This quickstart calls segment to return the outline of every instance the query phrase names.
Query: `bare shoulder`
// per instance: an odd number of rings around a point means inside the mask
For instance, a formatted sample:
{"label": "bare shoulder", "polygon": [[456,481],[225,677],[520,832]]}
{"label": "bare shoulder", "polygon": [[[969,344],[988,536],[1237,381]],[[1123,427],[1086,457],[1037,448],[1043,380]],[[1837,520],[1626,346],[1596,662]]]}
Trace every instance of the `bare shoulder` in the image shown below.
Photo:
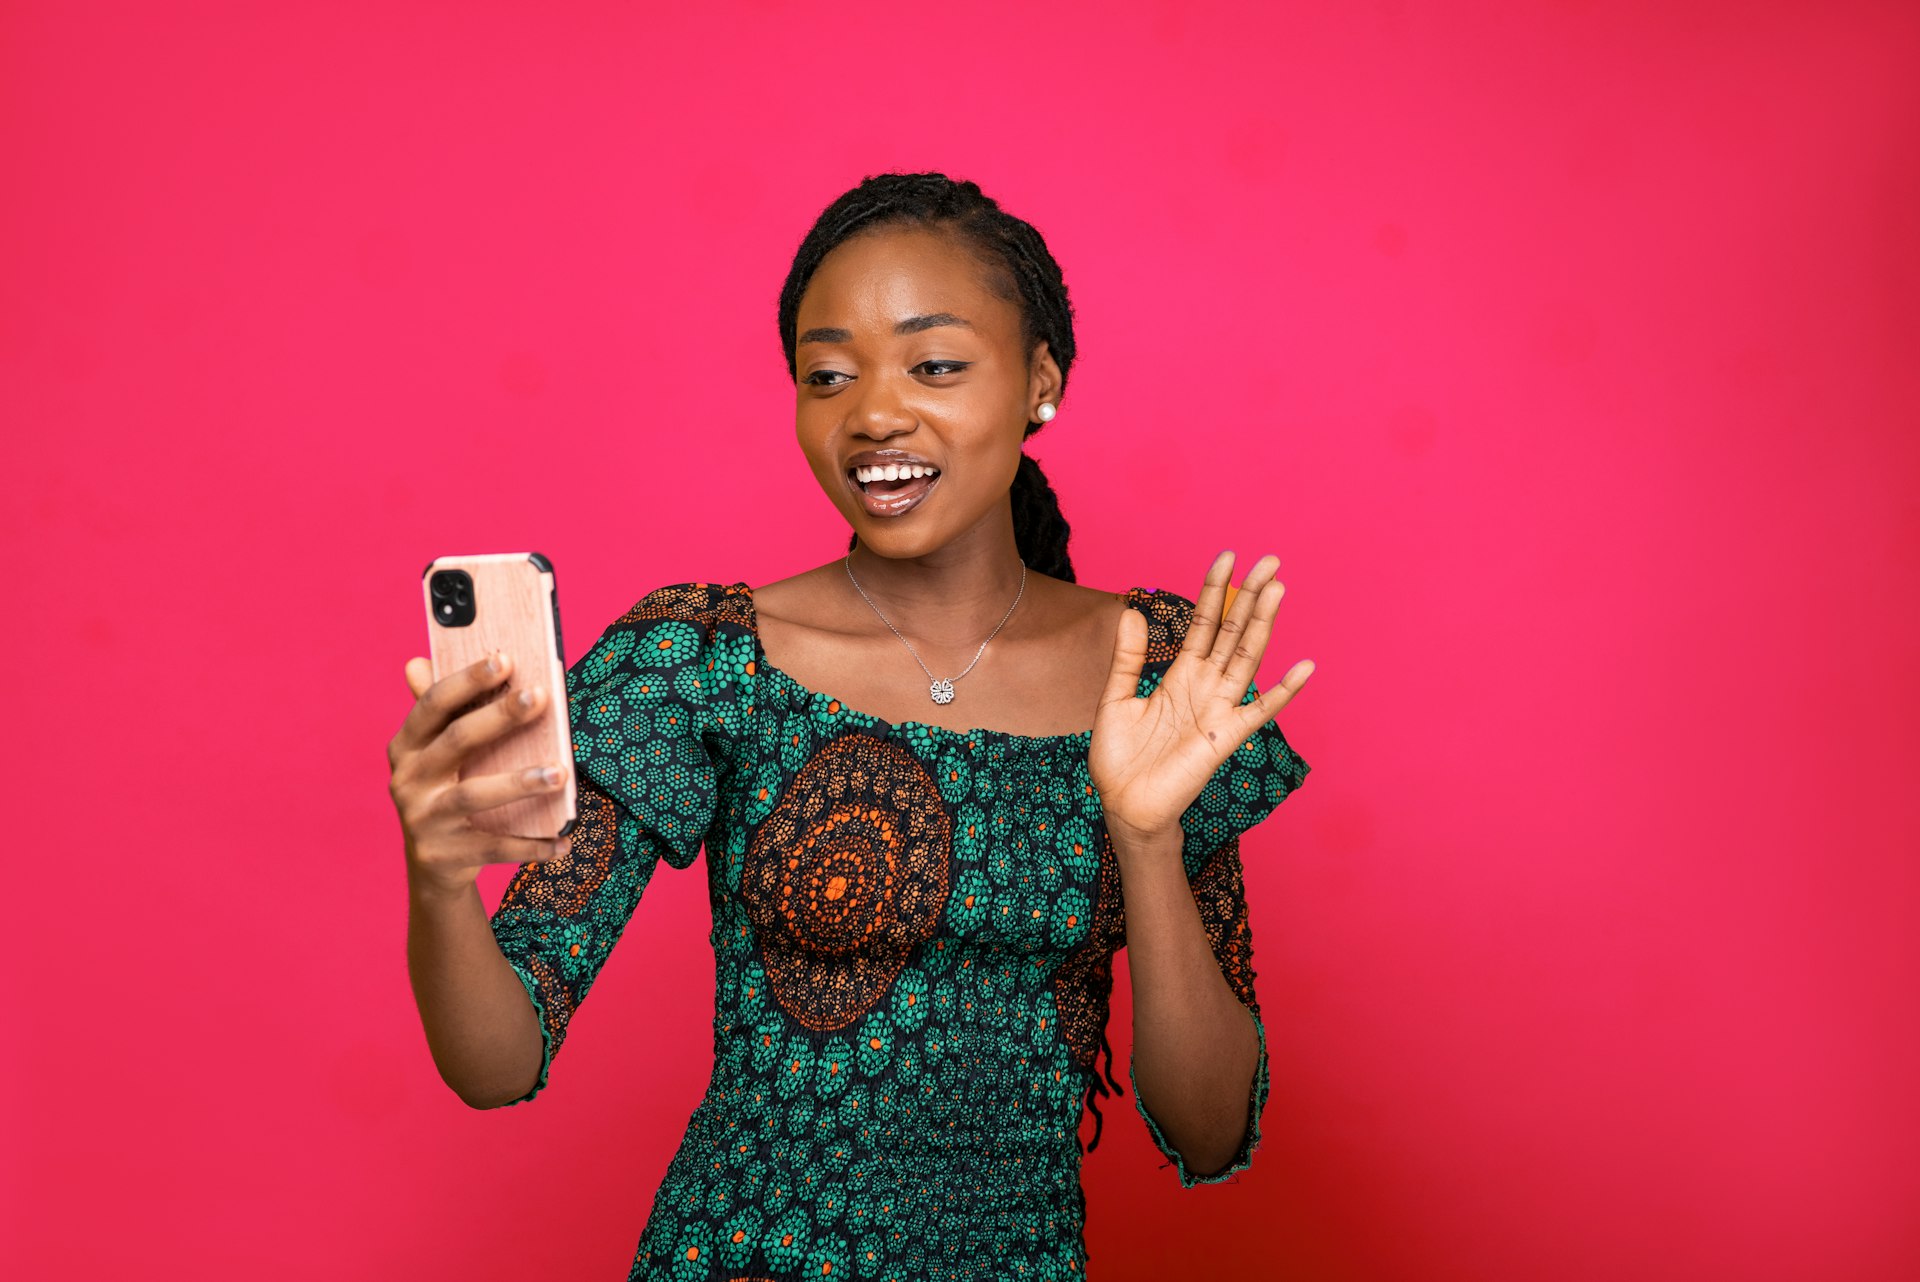
{"label": "bare shoulder", "polygon": [[1031,582],[1039,587],[1044,608],[1035,614],[1044,616],[1036,621],[1036,631],[1052,635],[1067,644],[1083,639],[1110,644],[1129,599],[1129,591],[1103,589],[1036,574]]}
{"label": "bare shoulder", "polygon": [[765,619],[800,628],[834,631],[834,622],[840,615],[839,607],[844,604],[840,594],[845,585],[840,562],[834,561],[751,589],[757,614]]}

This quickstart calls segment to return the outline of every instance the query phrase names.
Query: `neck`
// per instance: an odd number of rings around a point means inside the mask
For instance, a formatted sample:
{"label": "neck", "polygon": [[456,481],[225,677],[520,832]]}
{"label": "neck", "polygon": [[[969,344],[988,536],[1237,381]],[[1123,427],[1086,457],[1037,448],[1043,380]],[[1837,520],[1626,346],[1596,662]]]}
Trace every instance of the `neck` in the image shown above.
{"label": "neck", "polygon": [[[1015,626],[1033,594],[1032,574],[1028,571],[1026,589],[1012,618],[1006,616],[1022,588],[1023,570],[1009,521],[995,536],[963,538],[917,557],[885,557],[860,542],[846,560],[859,587],[892,625],[914,642],[940,647],[974,646],[1006,618],[1002,638]],[[870,618],[876,630],[886,632],[885,626],[849,581],[845,587],[853,610]]]}

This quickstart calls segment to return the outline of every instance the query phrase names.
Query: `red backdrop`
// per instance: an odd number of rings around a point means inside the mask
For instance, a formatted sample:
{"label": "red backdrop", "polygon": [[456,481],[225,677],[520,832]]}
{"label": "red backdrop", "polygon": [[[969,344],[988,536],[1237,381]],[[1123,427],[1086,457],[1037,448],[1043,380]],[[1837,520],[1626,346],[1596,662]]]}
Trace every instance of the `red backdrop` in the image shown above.
{"label": "red backdrop", "polygon": [[1916,1275],[1915,578],[1920,25],[1906,3],[1078,5],[122,4],[49,0],[0,10],[0,528],[5,532],[9,917],[3,1253],[43,1278],[618,1278],[708,1070],[712,972],[702,871],[657,878],[535,1107],[470,1112],[436,1078],[405,980],[403,871],[383,752],[408,703],[400,667],[424,646],[419,569],[434,553],[535,547],[555,558],[575,654],[643,591],[683,578],[773,580],[836,555],[845,533],[794,448],[773,304],[792,249],[817,210],[868,171],[929,166],[973,178],[1048,235],[1075,291],[1084,355],[1059,418],[1033,445],[1061,491],[1084,583],[1194,589],[1214,550],[1278,551],[1289,592],[1263,680],[1310,656],[1320,670],[1282,723],[1317,773],[1248,843],[1255,942],[1275,1061],[1264,1148],[1238,1184],[1182,1192],[1126,1107],[1086,1166],[1095,1282],[1226,1275],[1340,1282],[1877,1282]]}

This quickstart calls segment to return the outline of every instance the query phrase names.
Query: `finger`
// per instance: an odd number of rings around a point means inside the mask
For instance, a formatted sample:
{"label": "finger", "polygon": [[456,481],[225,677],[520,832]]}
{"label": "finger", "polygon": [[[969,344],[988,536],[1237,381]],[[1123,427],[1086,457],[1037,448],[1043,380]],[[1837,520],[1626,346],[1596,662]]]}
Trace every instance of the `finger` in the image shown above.
{"label": "finger", "polygon": [[450,812],[464,816],[495,808],[516,801],[557,792],[564,786],[567,774],[566,768],[556,763],[542,767],[470,777],[444,792],[444,804]]}
{"label": "finger", "polygon": [[1208,662],[1224,671],[1242,640],[1260,591],[1273,576],[1279,565],[1279,558],[1270,554],[1257,561],[1241,584],[1241,589],[1222,619],[1207,656]]}
{"label": "finger", "polygon": [[1259,588],[1254,600],[1252,612],[1240,641],[1228,659],[1224,672],[1225,678],[1234,691],[1239,692],[1255,679],[1258,667],[1268,645],[1278,607],[1284,592],[1284,585],[1277,580],[1270,580]]}
{"label": "finger", "polygon": [[432,685],[431,665],[429,660],[419,657],[408,659],[405,668],[405,677],[410,690],[416,701],[423,696]]}
{"label": "finger", "polygon": [[419,767],[429,778],[457,772],[461,765],[479,749],[505,737],[538,718],[547,709],[547,695],[543,687],[533,687],[508,693],[454,719],[419,753]]}
{"label": "finger", "polygon": [[1187,628],[1179,654],[1207,655],[1213,643],[1223,604],[1228,594],[1234,554],[1231,550],[1225,550],[1217,555],[1206,573]]}
{"label": "finger", "polygon": [[1302,660],[1294,665],[1280,682],[1261,694],[1258,698],[1242,706],[1242,712],[1249,721],[1245,734],[1249,736],[1275,718],[1306,683],[1316,669],[1312,660]]}
{"label": "finger", "polygon": [[487,691],[497,688],[511,676],[513,667],[510,654],[500,651],[485,659],[453,673],[434,683],[420,694],[396,738],[397,746],[416,751],[424,748],[438,736],[461,710]]}
{"label": "finger", "polygon": [[1138,611],[1130,607],[1125,609],[1117,627],[1113,659],[1108,678],[1100,700],[1102,705],[1122,699],[1129,699],[1136,696],[1147,649],[1148,634],[1147,619]]}
{"label": "finger", "polygon": [[471,862],[483,864],[506,863],[522,864],[550,862],[569,854],[572,839],[566,837],[548,839],[479,834],[465,851]]}

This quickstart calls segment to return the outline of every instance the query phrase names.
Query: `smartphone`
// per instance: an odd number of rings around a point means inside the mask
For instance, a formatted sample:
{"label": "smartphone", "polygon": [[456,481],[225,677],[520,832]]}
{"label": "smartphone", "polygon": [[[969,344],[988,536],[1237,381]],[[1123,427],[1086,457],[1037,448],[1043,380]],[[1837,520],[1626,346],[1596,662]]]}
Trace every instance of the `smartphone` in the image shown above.
{"label": "smartphone", "polygon": [[570,833],[578,819],[566,686],[565,661],[554,572],[549,560],[536,552],[440,557],[429,563],[423,577],[434,681],[483,660],[494,651],[506,651],[512,662],[508,681],[460,710],[458,716],[519,690],[543,685],[549,696],[544,715],[475,752],[462,768],[461,777],[520,771],[557,762],[568,770],[564,788],[551,794],[519,800],[475,813],[471,822],[481,830],[504,835],[550,839]]}

